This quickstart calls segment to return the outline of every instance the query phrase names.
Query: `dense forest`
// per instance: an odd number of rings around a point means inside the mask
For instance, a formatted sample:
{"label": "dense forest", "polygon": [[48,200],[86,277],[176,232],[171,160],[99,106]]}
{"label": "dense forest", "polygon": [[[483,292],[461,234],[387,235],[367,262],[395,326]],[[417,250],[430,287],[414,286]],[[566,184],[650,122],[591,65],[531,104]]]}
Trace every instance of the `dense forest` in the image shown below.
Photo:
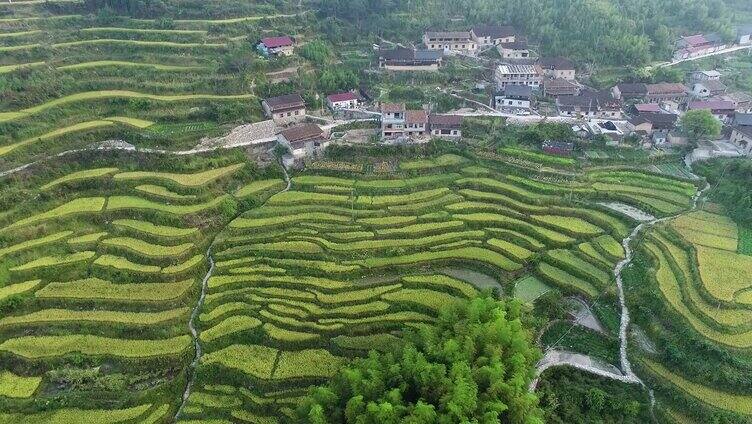
{"label": "dense forest", "polygon": [[56,14],[83,13],[98,15],[116,15],[153,19],[218,18],[241,15],[250,8],[258,12],[260,7],[269,9],[270,15],[283,9],[295,14],[314,11],[317,15],[309,14],[310,26],[326,36],[332,42],[353,41],[353,34],[374,42],[379,36],[392,41],[407,42],[416,40],[426,28],[466,29],[473,25],[487,23],[511,24],[529,37],[535,50],[542,55],[563,55],[578,60],[581,64],[638,66],[670,57],[677,36],[703,31],[718,33],[728,41],[734,37],[734,22],[745,22],[752,14],[750,2],[734,0],[573,0],[564,2],[555,0],[512,0],[501,2],[490,0],[413,0],[402,2],[391,0],[322,0],[290,2],[274,1],[245,3],[225,1],[202,2],[191,0],[87,0],[83,3],[51,3],[45,6]]}
{"label": "dense forest", "polygon": [[710,199],[723,205],[729,215],[738,223],[748,227],[752,225],[752,162],[744,159],[732,160],[716,160],[698,163],[696,167],[701,175],[705,176],[714,189],[710,193]]}
{"label": "dense forest", "polygon": [[537,42],[541,55],[553,54],[569,56],[582,62],[612,65],[640,65],[655,59],[664,59],[669,56],[677,36],[698,31],[716,31],[729,40],[733,37],[732,16],[741,9],[750,9],[750,4],[717,0],[625,0],[608,1],[574,0],[565,2],[552,0],[513,0],[501,2],[490,0],[463,0],[448,2],[440,0],[414,0],[406,2],[394,2],[390,0],[365,1],[335,0],[321,0],[320,13],[322,17],[333,17],[353,25],[358,32],[370,32],[386,37],[407,34],[414,36],[427,27],[446,27],[449,21],[453,27],[464,28],[475,23],[491,23],[512,24]]}

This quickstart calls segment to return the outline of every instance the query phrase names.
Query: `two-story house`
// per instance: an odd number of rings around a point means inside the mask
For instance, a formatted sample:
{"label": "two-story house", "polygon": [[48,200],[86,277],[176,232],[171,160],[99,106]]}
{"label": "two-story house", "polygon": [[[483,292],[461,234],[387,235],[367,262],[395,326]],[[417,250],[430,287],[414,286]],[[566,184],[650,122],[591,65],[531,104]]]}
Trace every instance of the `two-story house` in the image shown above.
{"label": "two-story house", "polygon": [[730,122],[734,116],[735,112],[735,108],[732,102],[720,100],[710,100],[706,101],[697,101],[689,102],[687,106],[687,111],[700,110],[709,110],[716,118],[725,123]]}
{"label": "two-story house", "polygon": [[527,85],[507,85],[504,89],[499,91],[494,98],[494,106],[496,110],[507,112],[529,112],[531,108],[532,98],[532,88]]}
{"label": "two-story house", "polygon": [[385,103],[381,105],[381,126],[382,138],[397,138],[405,135],[405,128],[406,108],[404,103]]}
{"label": "two-story house", "polygon": [[379,67],[383,69],[397,71],[436,71],[441,67],[443,58],[443,51],[417,49],[411,49],[400,47],[393,49],[379,51]]}
{"label": "two-story house", "polygon": [[446,53],[455,52],[471,55],[475,55],[478,50],[478,45],[471,35],[470,31],[427,31],[423,37],[423,43],[428,50],[440,50]]}
{"label": "two-story house", "polygon": [[288,36],[279,36],[277,37],[270,37],[262,38],[257,48],[264,56],[291,56],[294,51],[294,40]]}
{"label": "two-story house", "polygon": [[462,137],[462,127],[463,117],[457,115],[435,114],[431,114],[429,117],[429,122],[430,134],[435,137],[447,138],[454,139]]}
{"label": "two-story house", "polygon": [[647,85],[643,83],[620,83],[613,87],[611,91],[613,97],[620,100],[639,99],[643,99],[646,97],[648,90]]}
{"label": "two-story house", "polygon": [[266,115],[278,124],[286,124],[304,119],[306,112],[305,102],[299,94],[290,94],[264,99],[262,102],[262,107]]}
{"label": "two-story house", "polygon": [[585,91],[576,96],[558,96],[555,103],[560,116],[607,119],[621,119],[622,115],[621,105],[619,100],[614,98],[609,91],[591,92],[593,91]]}
{"label": "two-story house", "polygon": [[325,131],[316,124],[308,123],[292,127],[283,131],[278,134],[278,143],[288,148],[291,152],[294,158],[299,158],[312,155],[325,148],[328,143],[325,135]]}
{"label": "two-story house", "polygon": [[672,101],[678,103],[682,103],[687,99],[688,91],[686,85],[679,83],[658,83],[656,84],[647,84],[646,87],[645,101],[651,103],[667,101]]}
{"label": "two-story house", "polygon": [[421,109],[422,110],[405,110],[405,135],[409,137],[420,137],[428,134],[428,115],[426,111]]}
{"label": "two-story house", "polygon": [[526,39],[522,37],[518,37],[514,42],[502,42],[497,45],[497,50],[500,56],[505,59],[523,59],[528,58],[531,56]]}
{"label": "two-story house", "polygon": [[329,108],[333,110],[342,109],[349,109],[356,108],[359,103],[359,97],[351,92],[345,92],[343,93],[339,93],[331,94],[327,96],[327,104]]}
{"label": "two-story house", "polygon": [[501,43],[510,43],[516,41],[516,30],[511,26],[482,25],[471,28],[471,36],[480,47],[486,47],[500,44]]}
{"label": "two-story house", "polygon": [[539,64],[545,76],[555,79],[575,80],[576,73],[574,64],[571,60],[561,57],[554,57],[552,58],[542,58],[539,60]]}
{"label": "two-story house", "polygon": [[542,71],[538,65],[504,65],[498,65],[495,71],[494,78],[498,89],[502,90],[506,87],[512,85],[526,85],[536,90],[542,85],[543,80]]}

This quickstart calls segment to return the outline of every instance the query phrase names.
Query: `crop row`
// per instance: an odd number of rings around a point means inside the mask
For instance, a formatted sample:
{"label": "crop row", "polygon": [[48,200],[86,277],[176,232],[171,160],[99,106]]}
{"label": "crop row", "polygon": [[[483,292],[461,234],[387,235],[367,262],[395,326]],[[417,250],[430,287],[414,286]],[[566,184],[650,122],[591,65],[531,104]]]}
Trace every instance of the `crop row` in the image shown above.
{"label": "crop row", "polygon": [[175,356],[186,350],[190,345],[191,337],[187,335],[174,337],[169,339],[144,340],[121,339],[79,334],[51,336],[27,336],[5,340],[0,345],[0,351],[5,351],[29,359],[39,359],[65,355],[70,353],[79,352],[85,355],[104,355],[127,358],[144,358],[160,356]]}
{"label": "crop row", "polygon": [[134,326],[145,326],[156,325],[176,320],[187,315],[189,309],[187,307],[157,312],[132,312],[97,310],[83,311],[63,309],[47,309],[34,312],[25,315],[9,316],[0,319],[0,327],[11,327],[41,325],[52,323],[66,323],[85,322],[110,323]]}
{"label": "crop row", "polygon": [[237,171],[245,165],[243,164],[236,164],[192,174],[180,174],[160,172],[137,171],[120,173],[114,175],[114,179],[123,181],[148,179],[149,180],[166,180],[185,187],[202,187],[218,179],[233,173]]}
{"label": "crop row", "polygon": [[669,382],[691,396],[701,401],[714,407],[747,415],[752,415],[752,396],[741,395],[720,391],[691,381],[679,375],[672,372],[660,364],[648,359],[642,359],[641,363],[645,365],[652,373],[658,376],[663,380]]}
{"label": "crop row", "polygon": [[740,348],[745,348],[752,347],[752,332],[748,332],[743,334],[731,334],[723,333],[707,325],[695,316],[682,301],[682,295],[681,288],[677,279],[671,268],[667,259],[657,246],[648,243],[646,246],[649,250],[658,260],[658,268],[655,275],[660,290],[671,306],[683,316],[692,326],[698,332],[709,339],[730,346]]}
{"label": "crop row", "polygon": [[728,307],[719,305],[709,294],[705,295],[707,289],[702,281],[697,281],[699,276],[694,262],[689,250],[668,239],[663,232],[653,233],[653,240],[656,246],[662,249],[666,263],[673,271],[681,290],[684,303],[696,316],[717,329],[732,333],[736,333],[743,329],[752,327],[752,310]]}
{"label": "crop row", "polygon": [[50,283],[35,292],[35,296],[42,299],[54,299],[87,300],[122,302],[162,302],[174,300],[184,296],[193,284],[193,280],[187,280],[169,283],[114,283],[96,278],[90,278],[82,280],[67,282],[56,282]]}
{"label": "crop row", "polygon": [[260,379],[281,379],[315,377],[327,377],[332,375],[343,363],[342,359],[331,355],[328,351],[321,349],[310,349],[299,351],[280,351],[274,348],[261,345],[243,345],[235,344],[220,350],[206,354],[201,363],[207,365],[216,364],[239,371],[250,376]]}

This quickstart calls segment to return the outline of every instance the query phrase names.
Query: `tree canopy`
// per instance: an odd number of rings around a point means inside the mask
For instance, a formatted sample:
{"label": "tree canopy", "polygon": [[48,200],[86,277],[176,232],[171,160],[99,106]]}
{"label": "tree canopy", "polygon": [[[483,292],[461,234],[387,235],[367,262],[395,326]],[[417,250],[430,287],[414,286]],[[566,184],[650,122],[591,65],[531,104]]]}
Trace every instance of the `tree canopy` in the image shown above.
{"label": "tree canopy", "polygon": [[752,162],[747,159],[716,159],[711,161],[697,162],[694,166],[698,173],[706,177],[714,189],[709,192],[710,199],[723,205],[726,213],[738,223],[748,228],[752,227]]}
{"label": "tree canopy", "polygon": [[446,306],[434,326],[424,326],[405,335],[405,342],[394,346],[383,353],[371,351],[368,357],[356,360],[332,378],[328,384],[313,389],[301,404],[298,414],[301,421],[315,423],[340,422],[369,424],[384,423],[454,423],[458,422],[536,424],[543,422],[536,395],[528,391],[528,386],[534,376],[534,365],[541,354],[530,342],[530,336],[520,321],[520,305],[517,301],[499,302],[489,296]]}
{"label": "tree canopy", "polygon": [[685,113],[679,120],[679,126],[684,134],[689,138],[689,140],[695,143],[701,140],[711,139],[717,137],[720,133],[722,126],[720,121],[714,117],[710,111],[706,110],[693,110]]}
{"label": "tree canopy", "polygon": [[[561,1],[555,0],[457,0],[449,2],[444,0],[413,0],[405,2],[396,2],[392,0],[319,0],[320,17],[336,17],[341,23],[352,24],[359,33],[371,32],[393,41],[404,41],[418,36],[425,28],[466,29],[471,25],[487,23],[510,24],[537,42],[533,47],[539,54],[566,56],[585,63],[634,66],[641,66],[653,60],[669,58],[679,35],[702,31],[714,31],[731,40],[733,34],[730,15],[733,8],[720,0],[614,0],[610,1],[578,0]],[[349,31],[342,31],[344,37]]]}

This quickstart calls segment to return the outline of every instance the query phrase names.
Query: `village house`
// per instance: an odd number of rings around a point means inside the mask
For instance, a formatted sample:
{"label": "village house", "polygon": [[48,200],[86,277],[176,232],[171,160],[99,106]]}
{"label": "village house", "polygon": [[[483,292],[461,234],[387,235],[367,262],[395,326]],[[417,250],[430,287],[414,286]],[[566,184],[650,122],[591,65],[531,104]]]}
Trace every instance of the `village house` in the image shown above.
{"label": "village house", "polygon": [[731,102],[719,100],[710,100],[706,101],[699,101],[689,102],[687,106],[687,111],[698,110],[709,110],[715,117],[723,122],[730,122],[735,113],[734,104]]}
{"label": "village house", "polygon": [[731,93],[724,94],[718,97],[719,100],[729,101],[733,103],[735,108],[736,112],[745,113],[752,113],[752,95],[748,94],[744,92],[733,92]]}
{"label": "village house", "polygon": [[542,71],[538,65],[498,65],[494,76],[497,87],[499,90],[503,90],[506,86],[513,85],[527,85],[534,89],[538,89],[542,83]]}
{"label": "village house", "polygon": [[647,94],[648,90],[646,84],[642,83],[620,83],[612,88],[612,96],[616,99],[622,100],[639,99],[643,99]]}
{"label": "village house", "polygon": [[650,103],[667,101],[671,101],[681,103],[687,99],[687,87],[680,83],[658,83],[656,84],[648,84],[646,87],[645,101]]}
{"label": "village house", "polygon": [[403,136],[405,131],[405,116],[406,108],[404,103],[397,104],[393,103],[385,103],[381,105],[381,122],[382,138],[394,138]]}
{"label": "village house", "polygon": [[527,44],[527,40],[519,36],[515,41],[511,42],[502,42],[497,45],[497,50],[500,56],[505,59],[522,59],[530,57],[530,52]]}
{"label": "village house", "polygon": [[516,30],[511,26],[482,25],[471,28],[471,36],[479,46],[486,47],[500,44],[501,43],[510,43],[516,41]]}
{"label": "village house", "polygon": [[350,109],[355,108],[359,105],[359,100],[358,96],[351,92],[346,92],[342,93],[331,94],[326,97],[328,107],[332,110],[341,109]]}
{"label": "village house", "polygon": [[695,71],[690,74],[691,81],[699,82],[702,81],[714,81],[720,80],[721,74],[718,70],[708,70],[706,71]]}
{"label": "village house", "polygon": [[291,56],[294,51],[294,42],[292,38],[288,36],[280,36],[276,37],[272,37],[262,38],[257,48],[264,56]]}
{"label": "village house", "polygon": [[543,92],[544,96],[549,96],[554,97],[562,95],[578,95],[581,87],[572,81],[560,78],[555,79],[548,79],[543,82]]}
{"label": "village house", "polygon": [[583,92],[576,96],[559,96],[556,100],[556,104],[559,115],[563,116],[606,119],[620,119],[622,116],[621,105],[618,99],[614,99],[608,90],[599,92]]}
{"label": "village house", "polygon": [[595,117],[602,119],[622,119],[622,111],[621,102],[613,97],[609,90],[595,92],[594,95],[598,100],[598,109]]}
{"label": "village house", "polygon": [[632,109],[638,114],[655,113],[661,113],[662,111],[659,104],[655,103],[640,103],[632,105]]}
{"label": "village house", "polygon": [[598,103],[596,98],[591,96],[577,95],[564,95],[556,97],[556,106],[559,115],[571,117],[595,117],[598,109]]}
{"label": "village house", "polygon": [[736,43],[740,45],[748,45],[752,44],[752,23],[747,25],[742,25],[737,27],[736,36]]}
{"label": "village house", "polygon": [[717,80],[709,80],[707,81],[695,82],[693,85],[692,92],[693,96],[703,98],[724,94],[727,90],[727,88],[724,84]]}
{"label": "village house", "polygon": [[673,58],[675,60],[684,60],[710,54],[727,47],[725,45],[717,34],[710,34],[706,35],[700,34],[690,35],[692,36],[681,37],[677,44],[677,48],[674,53]]}
{"label": "village house", "polygon": [[648,113],[644,114],[641,114],[628,120],[627,124],[627,128],[638,133],[642,132],[651,137],[654,133],[659,133],[666,135],[676,127],[678,116],[673,114],[659,113]]}
{"label": "village house", "polygon": [[653,126],[651,122],[643,116],[638,115],[629,119],[627,122],[627,129],[632,132],[646,137],[652,135]]}
{"label": "village house", "polygon": [[730,141],[735,145],[740,148],[745,155],[752,156],[752,126],[734,126],[730,137]]}
{"label": "village house", "polygon": [[270,98],[262,100],[262,107],[267,117],[272,118],[276,124],[285,124],[302,120],[306,114],[305,102],[299,94],[289,94]]}
{"label": "village house", "polygon": [[461,129],[463,120],[463,116],[440,114],[431,114],[429,117],[429,124],[431,136],[454,139],[463,137]]}
{"label": "village house", "polygon": [[382,117],[381,120],[382,138],[417,137],[428,135],[428,116],[425,110],[407,110],[404,103],[395,104],[391,103],[386,103],[381,106]]}
{"label": "village house", "polygon": [[325,148],[328,143],[324,130],[317,125],[311,123],[307,123],[292,127],[283,131],[278,134],[278,143],[288,148],[295,159],[313,155]]}
{"label": "village house", "polygon": [[733,125],[736,126],[745,126],[752,127],[752,113],[741,113],[737,112],[734,116]]}
{"label": "village house", "polygon": [[441,67],[444,54],[440,51],[410,49],[401,47],[389,50],[380,50],[379,55],[379,67],[386,70],[403,71],[436,71]]}
{"label": "village house", "polygon": [[553,58],[544,58],[540,59],[539,64],[545,76],[555,79],[575,80],[575,67],[572,61],[568,59],[560,57],[555,57]]}
{"label": "village house", "polygon": [[469,31],[427,31],[423,37],[423,43],[428,50],[440,50],[446,52],[457,52],[470,55],[475,55],[478,49],[478,45],[474,40]]}
{"label": "village house", "polygon": [[532,87],[525,85],[508,85],[498,92],[494,97],[494,108],[497,110],[507,112],[529,112],[531,108],[532,98]]}

